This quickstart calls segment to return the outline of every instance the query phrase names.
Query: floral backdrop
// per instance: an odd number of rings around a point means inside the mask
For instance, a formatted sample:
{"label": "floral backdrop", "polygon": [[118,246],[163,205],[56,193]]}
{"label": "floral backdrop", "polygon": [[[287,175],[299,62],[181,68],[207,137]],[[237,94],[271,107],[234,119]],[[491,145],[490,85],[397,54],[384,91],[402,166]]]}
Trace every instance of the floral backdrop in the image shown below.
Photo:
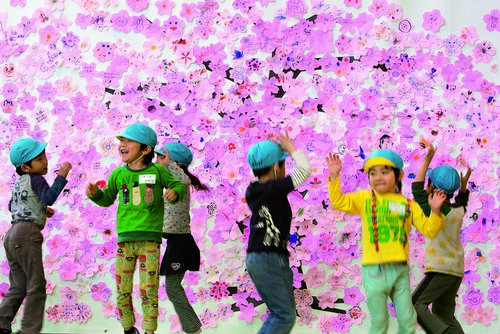
{"label": "floral backdrop", "polygon": [[[364,159],[377,147],[392,148],[401,154],[405,162],[404,194],[411,196],[410,185],[425,152],[418,143],[425,140],[439,146],[434,163],[449,163],[464,172],[468,164],[474,169],[469,185],[471,196],[461,238],[465,248],[465,276],[457,300],[457,311],[466,332],[497,333],[499,327],[500,295],[500,148],[499,57],[495,53],[500,41],[500,5],[494,0],[465,5],[464,19],[456,23],[454,1],[442,1],[439,9],[434,2],[421,1],[419,6],[385,0],[207,0],[178,2],[173,0],[2,0],[0,15],[1,114],[0,119],[1,174],[0,195],[0,236],[11,226],[7,206],[16,174],[7,157],[10,143],[24,135],[48,142],[49,169],[55,171],[64,160],[73,163],[67,187],[54,206],[57,212],[44,229],[44,262],[48,279],[45,332],[93,332],[97,329],[118,333],[113,274],[116,243],[115,207],[99,208],[84,197],[84,184],[92,179],[104,187],[111,170],[120,164],[115,136],[127,125],[138,120],[156,129],[160,144],[176,139],[190,146],[196,156],[190,170],[212,189],[208,192],[195,192],[192,209],[192,232],[202,252],[201,271],[187,273],[183,284],[208,334],[236,328],[255,332],[267,313],[243,266],[250,215],[243,196],[252,176],[245,157],[251,143],[287,129],[297,146],[307,153],[315,170],[307,183],[289,196],[294,215],[290,243],[298,317],[295,333],[357,333],[368,328],[369,318],[360,281],[360,220],[331,209],[327,195],[325,155],[332,150],[343,157],[342,189],[348,192],[368,185],[362,169]],[[413,287],[422,279],[425,253],[422,236],[415,231],[410,235],[411,279]],[[177,333],[182,329],[162,286],[160,290],[160,327]],[[0,297],[8,290],[8,264],[2,247],[0,254]],[[50,183],[56,174],[48,173]]]}

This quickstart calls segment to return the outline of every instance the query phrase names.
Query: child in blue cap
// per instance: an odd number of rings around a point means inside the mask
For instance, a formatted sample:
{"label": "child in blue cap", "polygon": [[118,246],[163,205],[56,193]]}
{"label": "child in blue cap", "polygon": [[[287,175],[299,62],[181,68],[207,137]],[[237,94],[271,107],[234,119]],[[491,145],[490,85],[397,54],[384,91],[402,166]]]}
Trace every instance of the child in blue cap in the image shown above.
{"label": "child in blue cap", "polygon": [[183,331],[187,333],[201,333],[201,322],[189,302],[184,289],[181,283],[187,270],[198,271],[200,266],[200,251],[191,233],[190,226],[190,187],[199,190],[208,190],[207,186],[201,183],[199,179],[188,170],[193,158],[192,152],[186,145],[176,142],[172,142],[163,146],[160,150],[156,150],[158,163],[166,167],[176,179],[180,180],[186,189],[183,199],[175,203],[165,202],[165,212],[163,224],[163,236],[167,241],[167,246],[160,267],[160,275],[165,275],[165,284],[168,297],[172,303],[182,325]]}
{"label": "child in blue cap", "polygon": [[[446,195],[446,200],[440,208],[441,213],[446,216],[442,227],[434,239],[425,238],[426,257],[425,276],[412,295],[412,300],[417,313],[417,321],[427,334],[444,333],[464,334],[463,330],[455,315],[455,299],[464,275],[464,251],[462,246],[460,233],[470,193],[467,189],[467,183],[472,171],[469,167],[465,175],[459,175],[455,169],[445,164],[428,171],[428,183],[426,189],[424,189],[425,176],[436,150],[432,144],[428,144],[428,149],[420,167],[412,187],[413,196],[427,216],[430,212],[429,204],[423,199],[436,188],[443,190]],[[460,190],[453,204],[449,201],[459,187]],[[432,310],[429,310],[429,305],[432,305]]]}
{"label": "child in blue cap", "polygon": [[121,159],[125,164],[113,170],[104,189],[99,189],[96,183],[87,183],[86,192],[87,196],[99,206],[109,207],[115,202],[117,195],[119,199],[117,214],[118,247],[116,254],[116,260],[117,306],[121,324],[124,329],[125,334],[138,334],[136,327],[132,301],[133,277],[137,260],[140,266],[140,291],[143,315],[142,327],[148,334],[153,333],[157,329],[158,307],[158,295],[159,277],[158,273],[164,211],[164,197],[173,203],[184,198],[185,190],[181,182],[173,177],[165,167],[152,162],[157,141],[156,133],[148,126],[141,123],[133,123],[125,129],[121,135],[117,136],[120,142],[118,148]]}
{"label": "child in blue cap", "polygon": [[15,168],[18,175],[12,190],[12,198],[9,203],[9,210],[12,215],[12,225],[4,237],[4,246],[10,269],[9,278],[9,288],[0,305],[0,334],[11,333],[11,324],[24,300],[25,304],[20,333],[33,334],[38,334],[42,327],[45,310],[46,288],[42,258],[42,245],[43,237],[40,231],[45,227],[46,219],[54,214],[54,210],[47,206],[54,204],[67,182],[66,178],[72,167],[69,162],[62,162],[53,184],[49,186],[44,177],[48,171],[48,162],[45,152],[46,144],[31,138],[21,138],[12,144],[10,151],[10,159]]}
{"label": "child in blue cap", "polygon": [[331,153],[325,158],[329,171],[328,187],[330,199],[333,208],[350,214],[360,214],[362,222],[362,282],[366,292],[366,300],[371,317],[370,334],[386,334],[388,329],[388,314],[387,301],[388,297],[392,300],[396,313],[400,334],[413,334],[416,329],[416,313],[411,300],[408,260],[409,247],[408,238],[412,224],[425,236],[434,237],[440,229],[443,219],[440,215],[439,209],[445,199],[445,194],[439,189],[427,197],[432,212],[429,218],[425,216],[418,204],[404,197],[401,193],[401,181],[403,177],[403,159],[395,152],[388,149],[381,149],[372,153],[365,162],[364,169],[368,176],[371,189],[343,194],[340,187],[340,175],[342,165],[340,157]]}
{"label": "child in blue cap", "polygon": [[[301,150],[297,150],[289,137],[288,133],[278,135],[278,144],[269,140],[260,141],[252,145],[248,151],[247,158],[253,173],[259,179],[249,185],[245,195],[246,201],[251,211],[250,228],[246,259],[246,266],[249,274],[261,298],[268,308],[270,313],[258,333],[263,334],[282,334],[289,333],[294,326],[296,315],[296,309],[293,285],[293,274],[289,265],[289,253],[287,248],[290,232],[292,213],[287,195],[306,180],[312,171],[310,164],[306,156]],[[285,177],[285,159],[290,154],[296,165],[296,169],[292,174]]]}

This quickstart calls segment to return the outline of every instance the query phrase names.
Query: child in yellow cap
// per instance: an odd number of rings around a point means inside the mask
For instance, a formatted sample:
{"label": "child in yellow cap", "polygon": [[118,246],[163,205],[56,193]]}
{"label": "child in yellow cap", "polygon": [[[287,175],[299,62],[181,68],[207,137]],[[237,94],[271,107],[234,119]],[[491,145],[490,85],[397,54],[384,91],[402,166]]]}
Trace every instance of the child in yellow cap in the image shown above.
{"label": "child in yellow cap", "polygon": [[330,153],[326,158],[329,174],[328,184],[330,200],[334,209],[351,214],[360,214],[362,222],[362,280],[366,293],[366,299],[371,317],[370,334],[386,334],[388,329],[388,318],[387,297],[392,300],[396,313],[400,334],[413,334],[416,329],[416,313],[412,303],[410,289],[408,259],[409,248],[408,239],[412,223],[425,237],[434,237],[441,227],[443,220],[439,210],[446,197],[442,190],[437,190],[427,198],[432,211],[430,217],[426,217],[417,203],[406,198],[401,193],[401,181],[403,177],[403,160],[396,152],[386,149],[374,151],[365,163],[364,168],[369,178],[369,183],[372,189],[343,194],[340,188],[340,174],[342,167],[340,156]]}

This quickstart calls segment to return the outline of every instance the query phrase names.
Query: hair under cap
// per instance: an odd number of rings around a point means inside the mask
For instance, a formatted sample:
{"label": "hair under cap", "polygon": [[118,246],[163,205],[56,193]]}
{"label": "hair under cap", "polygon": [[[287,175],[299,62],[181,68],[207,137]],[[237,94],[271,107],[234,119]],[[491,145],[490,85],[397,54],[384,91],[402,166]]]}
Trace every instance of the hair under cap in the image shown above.
{"label": "hair under cap", "polygon": [[368,173],[370,168],[376,165],[385,165],[397,168],[397,169],[402,170],[403,168],[403,161],[399,154],[389,149],[379,149],[372,153],[366,161],[364,167],[364,171]]}

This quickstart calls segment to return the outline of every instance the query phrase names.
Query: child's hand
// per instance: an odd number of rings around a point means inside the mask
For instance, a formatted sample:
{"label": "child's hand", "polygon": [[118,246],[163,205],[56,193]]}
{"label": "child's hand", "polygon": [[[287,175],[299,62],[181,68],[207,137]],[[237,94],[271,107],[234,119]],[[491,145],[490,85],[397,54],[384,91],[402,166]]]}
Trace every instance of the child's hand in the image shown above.
{"label": "child's hand", "polygon": [[342,162],[339,156],[336,154],[329,153],[326,157],[326,161],[330,175],[330,177],[332,181],[336,179],[340,174],[340,172],[342,169]]}
{"label": "child's hand", "polygon": [[97,183],[88,183],[86,187],[86,192],[85,190],[86,196],[88,196],[95,195],[98,191],[99,189],[97,185]]}
{"label": "child's hand", "polygon": [[165,190],[164,197],[165,198],[171,202],[174,202],[177,198],[178,197],[176,193],[171,189],[169,188]]}
{"label": "child's hand", "polygon": [[471,169],[468,165],[468,167],[467,171],[465,175],[463,175],[461,171],[460,176],[460,185],[461,183],[460,191],[462,192],[466,192],[468,181],[470,177],[471,173]]}
{"label": "child's hand", "polygon": [[47,218],[53,217],[52,216],[54,215],[55,211],[55,210],[50,207],[47,207],[47,214],[46,212]]}
{"label": "child's hand", "polygon": [[170,160],[170,155],[168,149],[164,148],[160,149],[164,152],[164,155],[158,155],[157,162],[165,167],[167,166],[167,164]]}
{"label": "child's hand", "polygon": [[58,174],[63,177],[66,178],[69,172],[72,168],[72,165],[68,162],[63,162],[60,167],[59,169],[59,173]]}
{"label": "child's hand", "polygon": [[430,162],[435,154],[436,150],[432,144],[432,143],[429,142],[427,145],[427,152],[425,156],[425,160],[426,158]]}
{"label": "child's hand", "polygon": [[432,211],[437,215],[440,215],[440,208],[446,199],[446,194],[440,189],[435,189],[433,193],[429,194],[428,201]]}
{"label": "child's hand", "polygon": [[285,133],[281,133],[277,136],[277,140],[279,145],[282,149],[290,154],[292,154],[295,150],[296,152],[296,148],[289,136],[288,132],[286,130]]}

